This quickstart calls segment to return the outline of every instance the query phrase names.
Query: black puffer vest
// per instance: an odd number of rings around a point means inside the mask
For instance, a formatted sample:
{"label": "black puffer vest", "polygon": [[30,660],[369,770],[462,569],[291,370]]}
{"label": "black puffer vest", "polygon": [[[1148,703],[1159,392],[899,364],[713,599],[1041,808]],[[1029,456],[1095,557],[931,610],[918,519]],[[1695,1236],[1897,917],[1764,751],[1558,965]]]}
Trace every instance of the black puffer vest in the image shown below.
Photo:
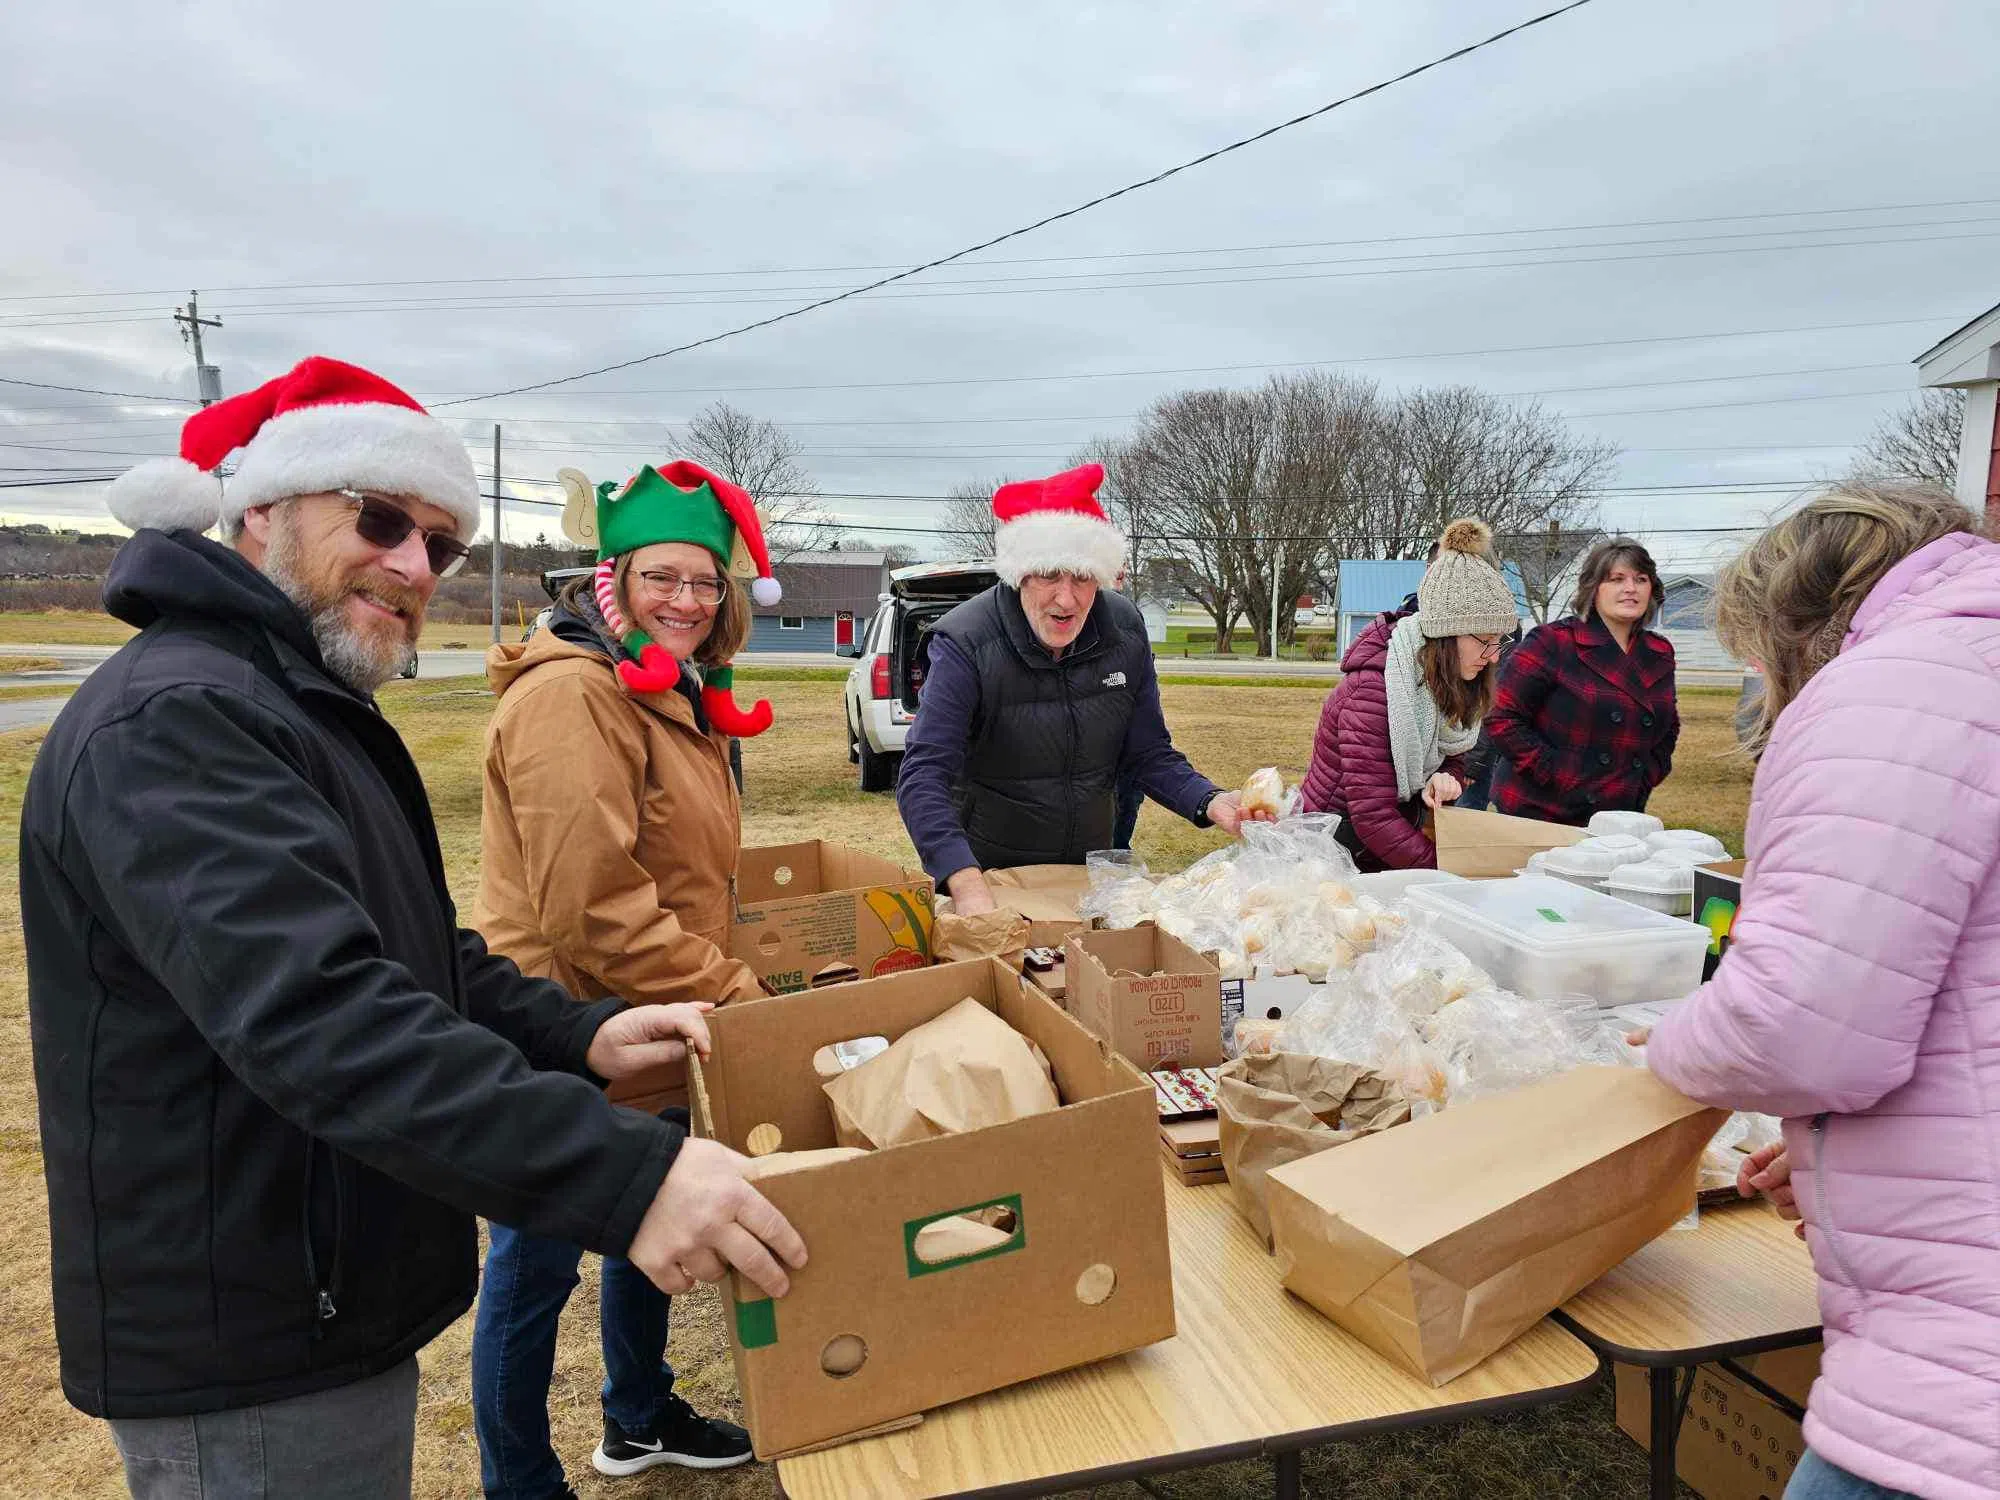
{"label": "black puffer vest", "polygon": [[1116,779],[1142,666],[1152,651],[1138,607],[1116,593],[1100,591],[1076,643],[1059,661],[1034,636],[1015,589],[998,585],[948,613],[935,627],[973,663],[981,696],[972,722],[957,803],[962,826],[982,869],[1045,863],[1081,863],[1088,852],[1110,846]]}

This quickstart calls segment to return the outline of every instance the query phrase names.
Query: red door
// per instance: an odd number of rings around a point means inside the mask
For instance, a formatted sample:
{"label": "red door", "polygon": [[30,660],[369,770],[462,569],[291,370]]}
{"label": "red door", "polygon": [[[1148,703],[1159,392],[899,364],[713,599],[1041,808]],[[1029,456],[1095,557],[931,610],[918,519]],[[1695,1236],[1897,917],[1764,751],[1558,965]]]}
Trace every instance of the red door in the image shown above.
{"label": "red door", "polygon": [[837,647],[851,646],[854,641],[855,615],[851,612],[837,612],[835,620],[835,643]]}

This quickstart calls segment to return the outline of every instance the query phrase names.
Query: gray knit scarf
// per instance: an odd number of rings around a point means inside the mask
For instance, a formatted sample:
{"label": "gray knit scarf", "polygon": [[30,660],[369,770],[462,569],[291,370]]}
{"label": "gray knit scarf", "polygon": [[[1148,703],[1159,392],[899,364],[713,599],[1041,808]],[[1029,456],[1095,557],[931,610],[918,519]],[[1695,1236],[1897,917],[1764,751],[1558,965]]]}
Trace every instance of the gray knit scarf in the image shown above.
{"label": "gray knit scarf", "polygon": [[1424,643],[1419,616],[1410,615],[1399,622],[1392,634],[1384,673],[1387,703],[1390,751],[1397,778],[1399,801],[1406,802],[1421,792],[1447,759],[1470,752],[1477,743],[1480,725],[1476,719],[1470,726],[1459,726],[1445,719],[1423,682],[1419,653]]}

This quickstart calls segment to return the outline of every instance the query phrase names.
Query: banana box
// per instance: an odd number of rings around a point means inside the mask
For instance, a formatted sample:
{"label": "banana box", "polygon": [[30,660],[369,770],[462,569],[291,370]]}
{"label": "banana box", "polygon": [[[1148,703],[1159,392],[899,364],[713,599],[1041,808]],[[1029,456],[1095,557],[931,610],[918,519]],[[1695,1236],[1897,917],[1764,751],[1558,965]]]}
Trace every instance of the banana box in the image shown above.
{"label": "banana box", "polygon": [[731,955],[748,964],[774,993],[788,993],[929,966],[933,951],[933,883],[920,872],[906,870],[890,860],[826,840],[742,850],[735,882],[735,915],[730,934]]}

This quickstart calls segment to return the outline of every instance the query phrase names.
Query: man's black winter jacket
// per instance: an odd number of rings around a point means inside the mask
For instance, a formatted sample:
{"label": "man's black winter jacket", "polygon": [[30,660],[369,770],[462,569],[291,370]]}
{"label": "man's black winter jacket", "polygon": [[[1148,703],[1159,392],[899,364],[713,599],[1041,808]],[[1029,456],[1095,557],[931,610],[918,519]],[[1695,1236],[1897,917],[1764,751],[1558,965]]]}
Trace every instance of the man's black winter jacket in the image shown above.
{"label": "man's black winter jacket", "polygon": [[67,1398],[95,1416],[140,1417],[240,1407],[343,1384],[393,1367],[467,1310],[477,1285],[475,1214],[617,1254],[627,1247],[682,1138],[666,1123],[608,1105],[584,1062],[592,1036],[619,1001],[580,1006],[555,985],[527,978],[457,925],[424,788],[401,740],[370,703],[328,676],[302,613],[238,553],[189,533],[142,531],[120,550],[106,587],[107,606],[141,633],[88,678],[49,731],[29,781],[22,824],[21,885],[33,1041],[53,1247],[54,1308]]}

